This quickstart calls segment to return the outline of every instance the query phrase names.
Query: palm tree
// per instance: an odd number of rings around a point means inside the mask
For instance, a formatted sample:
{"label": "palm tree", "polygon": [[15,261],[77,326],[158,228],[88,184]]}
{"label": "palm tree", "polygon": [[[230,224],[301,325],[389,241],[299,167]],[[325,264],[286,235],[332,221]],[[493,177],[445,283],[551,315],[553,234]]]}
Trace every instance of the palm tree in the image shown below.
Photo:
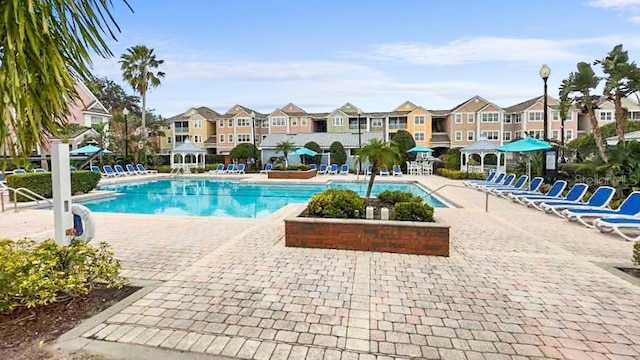
{"label": "palm tree", "polygon": [[129,48],[125,54],[122,54],[119,62],[123,73],[123,79],[141,96],[142,100],[141,119],[142,137],[146,139],[146,95],[149,89],[160,86],[161,82],[160,78],[164,78],[165,73],[160,71],[155,72],[158,67],[164,63],[164,60],[157,59],[154,53],[154,49],[150,49],[143,45],[139,45]]}
{"label": "palm tree", "polygon": [[0,104],[0,148],[9,150],[11,156],[27,156],[36,145],[44,142],[47,135],[55,135],[70,116],[70,105],[78,96],[75,87],[78,78],[85,79],[90,78],[91,52],[103,57],[112,56],[105,39],[106,35],[114,39],[114,31],[120,31],[113,17],[112,2],[89,0],[33,0],[29,1],[3,1],[0,7],[0,17],[5,20],[0,22],[0,91],[2,97]]}
{"label": "palm tree", "polygon": [[608,163],[605,142],[599,127],[598,121],[595,115],[595,110],[597,107],[597,97],[591,95],[591,91],[597,87],[601,79],[596,76],[590,64],[580,61],[577,65],[577,71],[570,73],[569,77],[562,82],[568,97],[572,94],[576,94],[570,99],[574,103],[578,104],[587,115],[590,121],[592,131],[599,154],[604,163]]}
{"label": "palm tree", "polygon": [[623,140],[626,129],[627,114],[627,110],[622,104],[622,99],[638,91],[638,85],[640,82],[640,71],[634,62],[629,62],[628,52],[623,50],[623,46],[621,44],[614,47],[612,51],[608,53],[607,57],[602,60],[598,60],[593,64],[598,64],[602,65],[603,72],[608,76],[605,79],[605,84],[603,94],[613,101],[615,106],[616,129],[616,133],[619,140]]}
{"label": "palm tree", "polygon": [[283,141],[279,143],[275,146],[276,153],[283,153],[283,154],[285,161],[285,166],[288,166],[288,162],[287,158],[289,153],[295,151],[295,145],[293,142],[289,141]]}
{"label": "palm tree", "polygon": [[390,168],[401,158],[399,151],[394,144],[387,143],[380,139],[372,139],[369,143],[362,147],[357,153],[356,161],[360,163],[367,162],[371,165],[371,173],[366,194],[367,201],[370,197],[376,174],[382,166],[386,166]]}

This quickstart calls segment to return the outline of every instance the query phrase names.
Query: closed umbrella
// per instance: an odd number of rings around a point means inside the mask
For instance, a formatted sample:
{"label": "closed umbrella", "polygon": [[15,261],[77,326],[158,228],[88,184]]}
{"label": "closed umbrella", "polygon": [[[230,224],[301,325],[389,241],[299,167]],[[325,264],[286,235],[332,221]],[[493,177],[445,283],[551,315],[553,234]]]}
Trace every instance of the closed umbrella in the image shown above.
{"label": "closed umbrella", "polygon": [[[549,143],[532,137],[525,137],[525,138],[503,145],[496,149],[503,152],[515,152],[528,153],[532,152],[548,150],[553,148]],[[528,165],[527,167],[528,177],[531,178],[531,160],[529,155],[528,160]]]}

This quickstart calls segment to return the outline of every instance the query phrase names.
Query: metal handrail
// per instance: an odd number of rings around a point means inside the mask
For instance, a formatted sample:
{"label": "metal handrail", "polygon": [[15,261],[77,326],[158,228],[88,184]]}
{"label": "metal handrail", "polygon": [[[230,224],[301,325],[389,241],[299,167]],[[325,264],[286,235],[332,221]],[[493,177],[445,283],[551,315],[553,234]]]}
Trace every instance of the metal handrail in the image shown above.
{"label": "metal handrail", "polygon": [[[445,184],[427,193],[427,197],[428,196],[437,192],[441,189],[447,187],[455,187],[460,188],[469,189],[469,187],[451,184]],[[487,191],[485,194],[485,212],[488,212],[488,208],[489,194]]]}
{"label": "metal handrail", "polygon": [[18,194],[23,196],[32,201],[35,201],[37,205],[40,205],[40,201],[45,201],[52,205],[53,205],[52,201],[26,188],[20,188],[16,189],[6,186],[5,186],[0,189],[0,203],[1,211],[3,212],[5,211],[4,196],[4,192],[13,192],[14,204],[14,211],[18,210],[17,203],[18,205],[17,196]]}

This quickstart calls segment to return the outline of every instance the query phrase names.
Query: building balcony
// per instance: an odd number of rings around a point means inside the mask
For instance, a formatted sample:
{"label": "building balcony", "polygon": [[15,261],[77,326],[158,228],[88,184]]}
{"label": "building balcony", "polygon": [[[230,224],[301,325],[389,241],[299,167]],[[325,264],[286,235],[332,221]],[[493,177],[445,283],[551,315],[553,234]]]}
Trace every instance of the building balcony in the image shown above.
{"label": "building balcony", "polygon": [[407,125],[405,122],[404,124],[402,123],[399,124],[389,123],[389,130],[405,130],[407,129]]}
{"label": "building balcony", "polygon": [[174,133],[178,134],[178,133],[182,134],[189,133],[189,128],[187,127],[175,127],[174,129]]}

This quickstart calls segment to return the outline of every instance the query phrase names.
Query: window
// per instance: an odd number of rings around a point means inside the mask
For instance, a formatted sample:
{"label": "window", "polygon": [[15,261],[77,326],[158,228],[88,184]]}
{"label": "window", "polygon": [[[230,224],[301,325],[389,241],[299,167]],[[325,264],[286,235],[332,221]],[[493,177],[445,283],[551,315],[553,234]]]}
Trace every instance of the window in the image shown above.
{"label": "window", "polygon": [[475,132],[473,131],[467,131],[467,140],[470,141],[474,141],[475,137]]}
{"label": "window", "polygon": [[551,138],[554,139],[559,139],[559,131],[557,130],[552,130]]}
{"label": "window", "polygon": [[333,116],[332,121],[333,126],[343,126],[343,118],[341,117],[334,117]]}
{"label": "window", "polygon": [[520,114],[512,114],[512,121],[515,123],[521,123],[522,121],[522,115]]}
{"label": "window", "polygon": [[228,127],[232,128],[234,126],[234,122],[233,119],[229,119],[228,122]]}
{"label": "window", "polygon": [[297,126],[297,118],[292,118],[291,121],[291,126]]}
{"label": "window", "polygon": [[225,123],[224,120],[218,120],[218,127],[220,128],[224,128]]}
{"label": "window", "polygon": [[262,128],[268,128],[269,126],[269,122],[267,119],[266,121],[264,120],[261,121],[262,125]]}
{"label": "window", "polygon": [[455,123],[462,123],[462,114],[455,113],[457,114],[453,115],[455,116]]}
{"label": "window", "polygon": [[490,122],[498,122],[500,121],[498,112],[487,112],[481,114],[481,122],[485,123]]}
{"label": "window", "polygon": [[228,136],[228,141],[229,143],[233,143],[234,142],[233,137],[232,133],[231,135],[230,133]]}
{"label": "window", "polygon": [[197,128],[202,128],[202,120],[194,120],[193,125],[194,128],[199,129]]}
{"label": "window", "polygon": [[566,142],[567,142],[573,139],[573,131],[571,130],[566,130],[565,141]]}
{"label": "window", "polygon": [[414,136],[414,140],[417,141],[424,141],[425,137],[425,134],[422,132],[416,132]]}
{"label": "window", "polygon": [[248,134],[238,134],[237,137],[237,141],[241,143],[243,142],[245,143],[249,143],[253,140],[251,140],[251,136]]}
{"label": "window", "polygon": [[237,119],[237,126],[240,127],[250,127],[251,125],[251,119],[247,118],[241,118]]}
{"label": "window", "polygon": [[172,137],[167,137],[166,140],[168,144],[171,144],[172,142]]}
{"label": "window", "polygon": [[470,123],[474,123],[475,121],[475,113],[468,113],[467,116],[467,122]]}
{"label": "window", "polygon": [[523,137],[522,132],[518,131],[515,131],[515,138],[517,139],[521,139]]}
{"label": "window", "polygon": [[542,130],[536,130],[534,131],[529,131],[528,133],[530,137],[533,137],[539,139],[543,139],[544,135]]}
{"label": "window", "polygon": [[483,137],[488,140],[492,141],[497,140],[499,140],[499,131],[482,131],[481,133],[481,137]]}
{"label": "window", "polygon": [[543,112],[541,111],[534,111],[527,114],[529,114],[528,121],[542,121],[543,119]]}
{"label": "window", "polygon": [[372,119],[371,122],[371,127],[375,127],[378,128],[383,126],[383,120],[381,119]]}
{"label": "window", "polygon": [[200,135],[194,135],[194,143],[202,143],[202,136]]}
{"label": "window", "polygon": [[308,126],[308,119],[306,118],[302,118],[301,121],[301,126]]}
{"label": "window", "polygon": [[103,118],[100,116],[93,116],[92,114],[91,119],[91,125],[95,125],[100,124],[103,122]]}
{"label": "window", "polygon": [[286,121],[285,117],[273,117],[271,120],[272,127],[273,126],[277,126],[279,127],[286,126]]}
{"label": "window", "polygon": [[415,116],[414,121],[416,126],[417,125],[424,125],[425,123],[425,117],[423,116]]}
{"label": "window", "polygon": [[455,141],[462,141],[462,131],[456,131],[455,134]]}
{"label": "window", "polygon": [[566,121],[571,121],[572,119],[572,112],[570,111],[568,111],[566,115]]}
{"label": "window", "polygon": [[611,121],[613,120],[611,111],[600,111],[599,120],[600,121]]}
{"label": "window", "polygon": [[503,141],[504,141],[508,142],[512,140],[512,132],[508,131],[504,131],[506,132],[503,132]]}
{"label": "window", "polygon": [[510,114],[505,114],[503,118],[503,122],[506,123],[511,123],[512,121],[512,115]]}
{"label": "window", "polygon": [[219,134],[219,141],[220,143],[224,143],[225,141],[225,137],[222,133],[220,136]]}
{"label": "window", "polygon": [[552,116],[552,120],[555,121],[559,121],[560,119],[560,112],[558,111],[553,111]]}

